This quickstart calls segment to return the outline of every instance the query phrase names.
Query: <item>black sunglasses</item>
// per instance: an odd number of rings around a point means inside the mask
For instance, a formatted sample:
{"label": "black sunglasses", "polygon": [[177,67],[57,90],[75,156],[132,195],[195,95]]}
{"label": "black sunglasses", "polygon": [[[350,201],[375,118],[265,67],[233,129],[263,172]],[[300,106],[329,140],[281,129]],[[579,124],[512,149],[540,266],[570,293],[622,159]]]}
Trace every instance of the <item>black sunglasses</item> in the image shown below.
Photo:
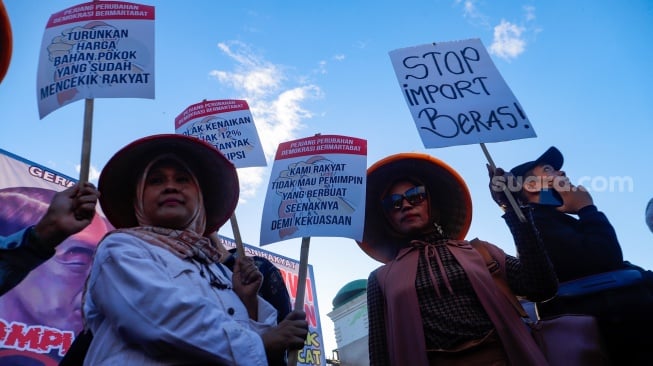
{"label": "black sunglasses", "polygon": [[423,202],[426,198],[426,191],[424,186],[416,186],[405,191],[403,195],[401,194],[392,194],[387,196],[382,200],[382,204],[385,210],[397,210],[401,208],[403,203],[404,198],[409,203],[414,206],[419,204]]}

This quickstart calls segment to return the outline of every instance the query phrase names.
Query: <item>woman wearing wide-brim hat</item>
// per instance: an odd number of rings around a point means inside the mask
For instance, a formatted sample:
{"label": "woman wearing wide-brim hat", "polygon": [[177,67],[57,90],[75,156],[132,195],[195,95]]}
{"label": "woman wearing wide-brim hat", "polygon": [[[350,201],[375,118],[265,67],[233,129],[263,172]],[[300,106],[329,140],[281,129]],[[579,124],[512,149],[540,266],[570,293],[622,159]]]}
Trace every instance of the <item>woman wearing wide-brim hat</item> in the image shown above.
{"label": "woman wearing wide-brim hat", "polygon": [[464,240],[471,222],[472,206],[470,194],[461,176],[447,164],[429,155],[418,153],[401,153],[384,158],[372,165],[367,172],[366,217],[363,241],[358,243],[367,254],[385,264],[371,273],[368,280],[367,299],[369,323],[370,365],[545,365],[546,361],[534,342],[509,297],[502,294],[488,269],[488,263],[496,264],[497,274],[504,275],[512,291],[516,294],[534,300],[544,300],[555,295],[557,282],[554,272],[532,225],[515,219],[512,226],[519,258],[506,254],[496,246],[476,239],[469,241]]}
{"label": "woman wearing wide-brim hat", "polygon": [[104,167],[99,178],[100,204],[107,218],[117,230],[109,232],[98,245],[85,293],[83,309],[85,322],[93,337],[83,365],[187,365],[191,364],[268,365],[268,358],[277,359],[287,348],[302,349],[308,326],[303,311],[293,312],[278,325],[274,308],[256,294],[263,278],[250,257],[237,258],[232,272],[221,263],[221,253],[206,236],[218,229],[233,213],[239,197],[238,177],[234,166],[214,147],[196,138],[175,134],[165,134],[146,137],[135,141],[119,150]]}

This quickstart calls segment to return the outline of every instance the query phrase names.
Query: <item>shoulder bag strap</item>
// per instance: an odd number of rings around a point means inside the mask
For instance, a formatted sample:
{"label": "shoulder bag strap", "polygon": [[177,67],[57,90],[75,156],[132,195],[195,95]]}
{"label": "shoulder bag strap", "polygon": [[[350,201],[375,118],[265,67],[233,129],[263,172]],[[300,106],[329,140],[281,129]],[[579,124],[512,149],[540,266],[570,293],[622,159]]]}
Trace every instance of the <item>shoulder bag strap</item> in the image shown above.
{"label": "shoulder bag strap", "polygon": [[508,285],[499,264],[492,256],[486,246],[487,243],[478,239],[472,239],[470,242],[474,248],[480,253],[486,263],[487,267],[493,278],[498,288],[503,292],[520,316],[526,318],[529,316],[521,304]]}

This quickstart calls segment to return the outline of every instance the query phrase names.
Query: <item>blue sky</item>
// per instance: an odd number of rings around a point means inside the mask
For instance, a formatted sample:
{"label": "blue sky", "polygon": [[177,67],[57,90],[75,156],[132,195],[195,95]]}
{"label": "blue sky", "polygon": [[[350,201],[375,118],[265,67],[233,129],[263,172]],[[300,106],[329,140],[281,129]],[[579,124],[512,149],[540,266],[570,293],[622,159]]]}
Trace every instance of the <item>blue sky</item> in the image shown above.
{"label": "blue sky", "polygon": [[[436,0],[319,2],[309,1],[142,1],[156,7],[155,43],[156,99],[95,99],[91,170],[92,181],[113,153],[131,141],[150,134],[174,132],[174,118],[188,106],[204,99],[247,99],[268,159],[268,168],[240,168],[241,198],[236,214],[244,242],[258,246],[261,213],[274,152],[279,143],[320,133],[354,136],[368,140],[368,165],[390,154],[413,151],[430,153],[454,167],[468,183],[475,208],[469,238],[480,237],[514,253],[512,238],[488,192],[485,158],[479,145],[424,149],[399,87],[387,52],[395,49],[435,42],[480,38],[528,116],[538,137],[486,145],[497,165],[507,168],[535,158],[554,144],[565,154],[564,169],[573,182],[584,181],[599,208],[609,216],[621,241],[625,259],[653,269],[653,236],[644,223],[644,207],[653,194],[653,172],[649,167],[653,110],[653,71],[649,65],[653,56],[653,3],[647,0],[617,1],[472,1]],[[84,1],[38,1],[4,0],[13,28],[14,50],[10,68],[0,87],[0,109],[4,115],[0,131],[0,148],[74,177],[79,175],[84,104],[81,100],[56,110],[40,121],[36,101],[36,71],[43,31],[49,15]],[[380,264],[367,257],[350,238],[311,238],[309,261],[314,268],[327,355],[336,347],[332,323],[326,314],[332,310],[331,301],[339,289],[352,280],[364,278]],[[299,258],[300,238],[268,245],[263,248],[293,258]],[[228,224],[219,234],[233,236]]]}

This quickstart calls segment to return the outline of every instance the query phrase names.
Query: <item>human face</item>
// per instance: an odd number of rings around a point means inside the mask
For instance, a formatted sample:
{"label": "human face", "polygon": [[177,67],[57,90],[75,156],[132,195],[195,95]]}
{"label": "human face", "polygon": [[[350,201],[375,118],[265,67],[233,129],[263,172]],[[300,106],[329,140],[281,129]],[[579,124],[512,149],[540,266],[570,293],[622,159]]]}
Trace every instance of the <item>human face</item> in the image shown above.
{"label": "human face", "polygon": [[568,184],[568,179],[564,171],[557,170],[549,164],[541,164],[532,169],[532,173],[526,180],[524,184],[528,191],[533,192],[538,192],[544,189],[549,189],[554,187],[555,185],[561,188]]}
{"label": "human face", "polygon": [[[407,234],[420,232],[429,226],[429,210],[428,199],[412,205],[407,199],[402,199],[396,208],[390,208],[385,211],[391,225],[396,231],[402,234]],[[388,196],[393,194],[400,195],[405,195],[408,190],[417,187],[413,183],[402,181],[393,185],[388,192]]]}
{"label": "human face", "polygon": [[90,225],[80,232],[69,237],[56,247],[55,255],[50,259],[31,271],[24,280],[11,291],[4,295],[0,300],[7,303],[0,305],[0,317],[6,320],[20,322],[30,325],[40,325],[63,330],[71,330],[78,333],[82,328],[81,300],[86,278],[88,276],[97,244],[108,230],[104,220],[96,214]]}
{"label": "human face", "polygon": [[176,161],[168,160],[155,164],[150,170],[145,180],[143,195],[143,213],[151,225],[176,229],[185,229],[195,216],[199,208],[199,189],[190,173]]}

